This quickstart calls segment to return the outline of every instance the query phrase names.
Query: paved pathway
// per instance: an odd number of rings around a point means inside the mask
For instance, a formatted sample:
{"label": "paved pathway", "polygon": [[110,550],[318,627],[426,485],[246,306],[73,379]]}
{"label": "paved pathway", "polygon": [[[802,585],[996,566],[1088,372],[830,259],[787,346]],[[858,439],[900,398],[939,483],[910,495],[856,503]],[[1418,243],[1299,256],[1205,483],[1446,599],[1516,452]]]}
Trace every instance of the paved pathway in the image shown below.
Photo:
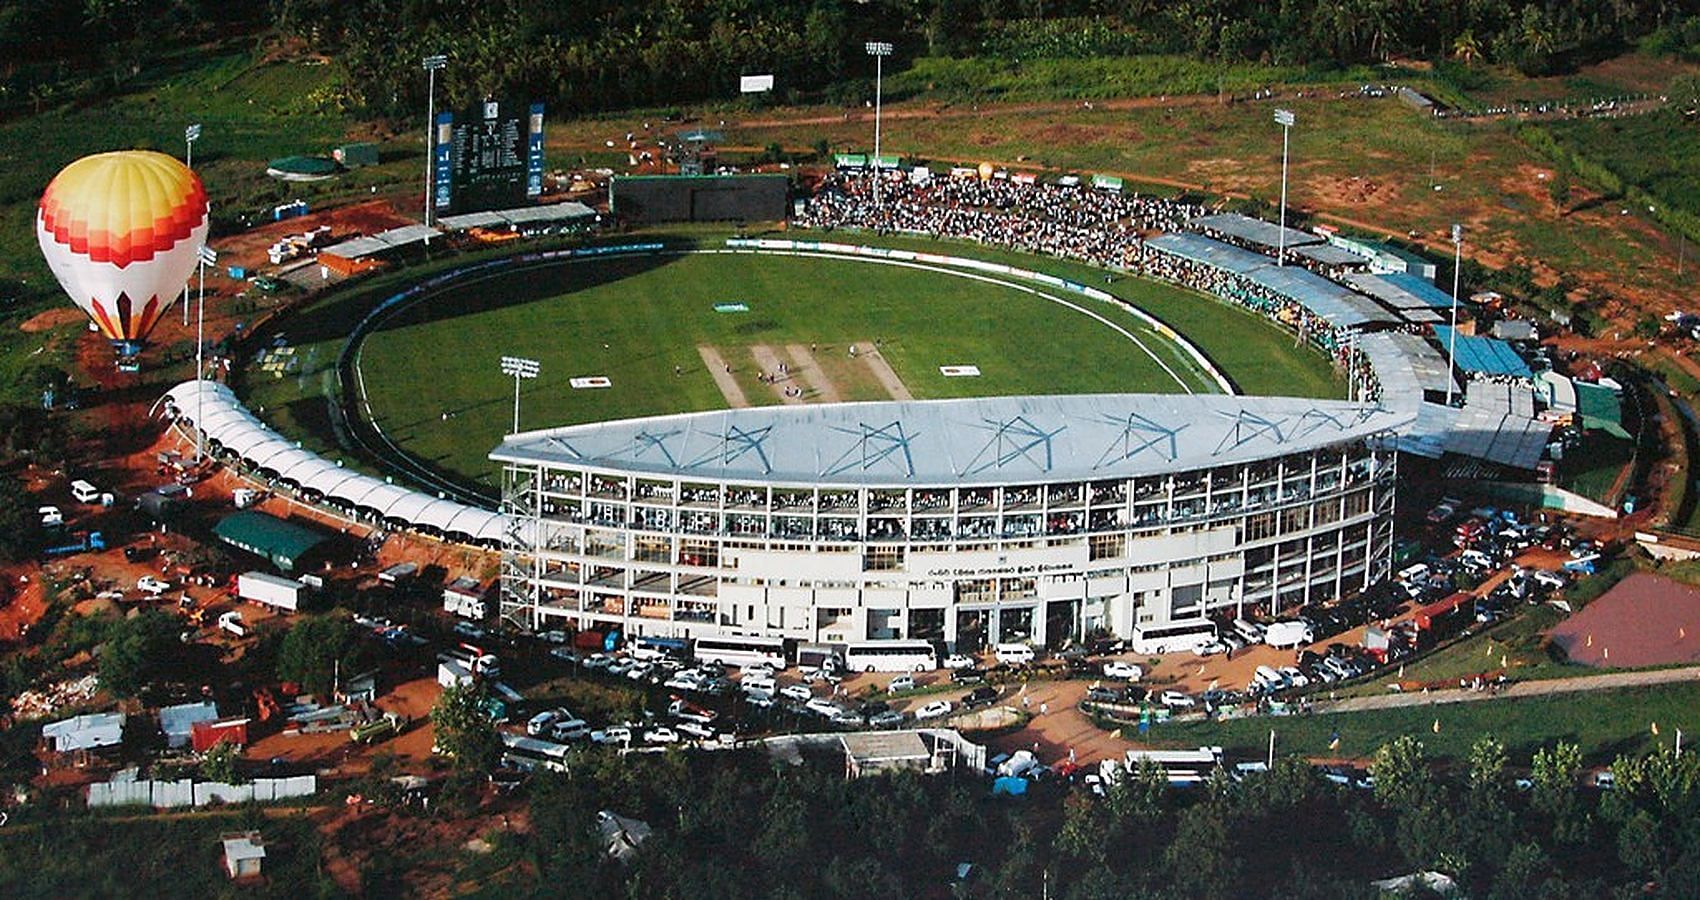
{"label": "paved pathway", "polygon": [[836,386],[826,376],[816,361],[812,352],[805,344],[788,344],[785,349],[792,361],[792,372],[801,377],[814,392],[813,399],[818,402],[833,403],[842,402],[842,397]]}
{"label": "paved pathway", "polygon": [[742,389],[730,372],[730,368],[716,348],[708,345],[700,345],[696,348],[730,408],[745,408],[751,405]]}
{"label": "paved pathway", "polygon": [[1523,698],[1568,693],[1700,681],[1700,665],[1678,668],[1606,673],[1595,675],[1512,683],[1497,693],[1460,689],[1354,697],[1336,701],[1320,701],[1313,704],[1312,713],[1352,712],[1481,701],[1498,698]]}
{"label": "paved pathway", "polygon": [[858,344],[853,343],[851,346],[856,355],[864,361],[894,401],[912,401],[914,397],[895,372],[879,353],[874,346],[866,343]]}

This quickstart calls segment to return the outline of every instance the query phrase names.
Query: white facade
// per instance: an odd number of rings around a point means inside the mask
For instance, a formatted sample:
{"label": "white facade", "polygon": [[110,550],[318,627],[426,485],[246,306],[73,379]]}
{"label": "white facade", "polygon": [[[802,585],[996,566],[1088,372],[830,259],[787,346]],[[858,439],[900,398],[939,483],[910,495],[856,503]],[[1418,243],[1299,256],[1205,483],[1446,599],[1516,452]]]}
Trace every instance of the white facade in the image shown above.
{"label": "white facade", "polygon": [[[1126,637],[1134,626],[1197,620],[1218,609],[1275,610],[1350,593],[1386,575],[1390,566],[1395,454],[1379,445],[1395,417],[1342,402],[1263,398],[1103,395],[766,408],[587,425],[511,436],[491,456],[505,464],[503,511],[515,522],[504,556],[501,615],[523,629],[620,627],[627,635],[697,637],[721,632],[831,643],[885,639],[941,640],[972,647],[1016,639],[1051,645],[1101,629]],[[853,419],[907,438],[869,446],[869,425],[857,436],[845,423]],[[845,441],[861,455],[842,465]],[[811,459],[818,472],[796,472]]]}

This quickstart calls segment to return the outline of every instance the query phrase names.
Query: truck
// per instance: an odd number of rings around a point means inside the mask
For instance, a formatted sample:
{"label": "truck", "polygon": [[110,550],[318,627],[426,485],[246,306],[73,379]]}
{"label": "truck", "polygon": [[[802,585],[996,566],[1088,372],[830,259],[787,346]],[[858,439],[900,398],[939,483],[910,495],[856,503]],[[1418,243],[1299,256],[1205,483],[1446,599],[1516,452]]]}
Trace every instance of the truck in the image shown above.
{"label": "truck", "polygon": [[287,612],[297,612],[304,587],[297,581],[256,571],[251,571],[238,575],[235,593],[240,599],[257,603]]}
{"label": "truck", "polygon": [[350,732],[351,741],[360,744],[370,744],[399,733],[402,723],[401,716],[393,712],[386,712],[380,717],[354,726]]}
{"label": "truck", "polygon": [[444,611],[463,618],[474,620],[484,620],[488,614],[487,592],[478,580],[464,576],[455,579],[445,586],[442,596]]}
{"label": "truck", "polygon": [[100,531],[95,531],[84,533],[80,532],[72,536],[68,542],[47,548],[43,551],[46,556],[56,556],[67,555],[89,551],[100,551],[106,549],[106,544]]}
{"label": "truck", "polygon": [[1314,642],[1314,630],[1310,624],[1302,621],[1293,620],[1270,623],[1264,634],[1264,642],[1271,647],[1282,648],[1290,648]]}

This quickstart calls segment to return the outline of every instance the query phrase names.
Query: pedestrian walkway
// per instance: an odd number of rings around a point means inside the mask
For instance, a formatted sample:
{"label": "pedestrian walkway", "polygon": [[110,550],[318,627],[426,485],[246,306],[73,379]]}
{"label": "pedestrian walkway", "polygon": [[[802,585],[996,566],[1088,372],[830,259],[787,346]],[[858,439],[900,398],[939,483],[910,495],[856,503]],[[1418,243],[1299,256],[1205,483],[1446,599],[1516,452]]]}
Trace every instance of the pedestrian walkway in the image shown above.
{"label": "pedestrian walkway", "polygon": [[1559,694],[1700,681],[1700,665],[1679,668],[1617,672],[1575,677],[1510,683],[1496,692],[1485,689],[1452,689],[1346,698],[1338,701],[1314,701],[1312,713],[1355,712],[1481,701],[1502,698],[1523,698]]}

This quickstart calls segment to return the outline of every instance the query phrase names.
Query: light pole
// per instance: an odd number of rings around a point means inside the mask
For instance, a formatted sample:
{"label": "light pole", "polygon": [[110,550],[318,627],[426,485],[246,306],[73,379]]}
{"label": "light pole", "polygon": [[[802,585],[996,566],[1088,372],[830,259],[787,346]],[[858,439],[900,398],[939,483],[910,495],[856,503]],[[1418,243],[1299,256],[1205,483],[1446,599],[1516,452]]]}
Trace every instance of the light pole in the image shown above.
{"label": "light pole", "polygon": [[879,159],[881,150],[881,117],[883,70],[883,58],[893,53],[893,44],[889,42],[869,41],[865,43],[865,52],[876,59],[876,86],[874,152],[873,166],[874,170],[874,198],[876,206],[880,205],[879,184],[881,175]]}
{"label": "light pole", "polygon": [[[197,123],[186,126],[184,133],[186,148],[185,166],[193,171],[193,144],[201,136],[202,126]],[[183,324],[186,328],[188,324],[188,286],[186,282],[183,297]]]}
{"label": "light pole", "polygon": [[1277,266],[1284,266],[1285,250],[1285,223],[1287,203],[1288,159],[1290,130],[1296,121],[1293,111],[1278,108],[1274,112],[1274,120],[1283,127],[1282,177],[1279,216],[1279,225]]}
{"label": "light pole", "polygon": [[[435,186],[435,138],[434,85],[436,72],[445,68],[448,60],[445,55],[438,54],[425,57],[422,61],[422,65],[428,76],[427,138],[426,143],[426,188],[424,206],[424,224],[428,227],[432,226],[433,217]],[[429,245],[429,234],[424,241]]]}
{"label": "light pole", "polygon": [[216,265],[217,253],[212,248],[202,245],[198,252],[198,301],[197,324],[196,363],[197,399],[196,427],[196,460],[198,464],[202,457],[202,436],[204,432],[204,404],[205,386],[200,383],[204,377],[204,287],[206,266]]}
{"label": "light pole", "polygon": [[533,379],[538,376],[540,369],[540,361],[518,357],[502,356],[500,364],[501,372],[515,379],[514,411],[512,434],[518,434],[520,425],[520,388],[522,379]]}
{"label": "light pole", "polygon": [[1455,248],[1455,259],[1451,311],[1451,324],[1448,343],[1448,358],[1449,366],[1446,403],[1450,407],[1453,401],[1456,366],[1455,355],[1457,328],[1458,300],[1460,282],[1461,248],[1463,229],[1462,224],[1454,224],[1451,229],[1451,238]]}

